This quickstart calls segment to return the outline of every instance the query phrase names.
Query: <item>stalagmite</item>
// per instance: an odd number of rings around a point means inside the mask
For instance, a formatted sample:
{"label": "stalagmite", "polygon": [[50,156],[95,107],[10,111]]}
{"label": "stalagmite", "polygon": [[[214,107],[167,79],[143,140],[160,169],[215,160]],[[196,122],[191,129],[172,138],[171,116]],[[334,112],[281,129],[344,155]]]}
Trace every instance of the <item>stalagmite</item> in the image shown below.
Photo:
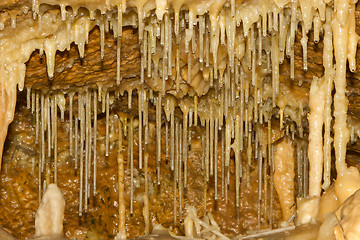
{"label": "stalagmite", "polygon": [[36,213],[35,220],[35,236],[41,238],[52,239],[62,237],[63,233],[63,225],[65,206],[65,202],[63,194],[56,184],[49,184],[44,195],[42,199],[39,207]]}
{"label": "stalagmite", "polygon": [[185,218],[184,221],[185,236],[187,237],[191,237],[191,239],[194,235],[194,224],[193,220],[192,220],[189,212],[189,208],[187,208],[187,213]]}
{"label": "stalagmite", "polygon": [[286,138],[280,141],[276,146],[276,150],[274,155],[274,159],[275,171],[273,176],[274,178],[274,185],[279,197],[280,204],[282,212],[282,220],[287,221],[291,216],[296,209],[295,204],[295,200],[294,196],[295,192],[294,180],[295,176],[295,151],[293,142],[290,139]]}
{"label": "stalagmite", "polygon": [[318,213],[319,207],[318,209],[320,198],[316,197],[313,197],[308,199],[302,198],[298,198],[296,203],[297,207],[297,217],[296,222],[298,225],[303,224],[314,223],[316,217]]}

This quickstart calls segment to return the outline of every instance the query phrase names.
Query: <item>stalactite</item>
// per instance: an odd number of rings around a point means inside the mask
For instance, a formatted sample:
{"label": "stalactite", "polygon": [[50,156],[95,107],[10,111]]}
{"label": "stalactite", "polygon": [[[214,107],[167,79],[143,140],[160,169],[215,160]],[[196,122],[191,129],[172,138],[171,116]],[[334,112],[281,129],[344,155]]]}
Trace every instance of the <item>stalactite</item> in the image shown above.
{"label": "stalactite", "polygon": [[[143,213],[145,225],[145,229],[144,232],[145,234],[149,234],[150,228],[150,220],[149,201],[149,183],[148,162],[149,154],[147,153],[145,153],[144,161],[144,165],[145,171],[144,170],[145,180],[145,189],[143,198],[144,204]],[[124,227],[125,229],[125,226]]]}
{"label": "stalactite", "polygon": [[[134,168],[133,149],[134,142],[133,135],[133,119],[134,118],[130,117],[129,128],[129,137],[128,148],[130,152],[130,213],[132,216],[134,209],[133,211],[134,199]],[[129,161],[129,157],[128,155],[128,159]]]}
{"label": "stalactite", "polygon": [[139,125],[138,129],[139,147],[138,145],[139,151],[139,169],[142,169],[143,156],[142,141],[143,123],[142,117],[143,107],[143,100],[142,94],[143,90],[138,90],[138,111]]}
{"label": "stalactite", "polygon": [[27,98],[26,96],[27,102],[26,100],[27,104],[26,102],[27,108],[28,109],[30,109],[31,105],[31,87],[26,87],[27,92],[26,93]]}
{"label": "stalactite", "polygon": [[169,157],[169,133],[168,135],[169,130],[169,126],[168,121],[165,120],[165,160],[167,164]]}
{"label": "stalactite", "polygon": [[225,129],[223,128],[221,132],[221,165],[221,178],[222,194],[221,194],[223,199],[225,195],[225,187],[228,187],[226,186],[225,185]]}
{"label": "stalactite", "polygon": [[214,199],[217,200],[218,200],[218,130],[218,119],[215,119],[214,134]]}
{"label": "stalactite", "polygon": [[73,156],[74,152],[73,154],[74,149],[73,144],[73,98],[74,94],[73,92],[69,94],[69,140],[70,156]]}
{"label": "stalactite", "polygon": [[180,122],[179,127],[179,136],[178,155],[178,182],[179,200],[179,220],[182,221],[183,216],[183,209],[182,205],[183,197],[183,188],[182,163],[182,158],[181,160],[182,152],[183,149],[182,146],[183,141],[181,131],[182,133],[182,125]]}
{"label": "stalactite", "polygon": [[302,146],[299,141],[296,146],[296,152],[297,170],[297,177],[298,191],[297,195],[300,197],[304,197],[303,191],[303,169],[302,171],[303,165],[302,150],[301,148]]}
{"label": "stalactite", "polygon": [[75,161],[74,166],[76,171],[78,167],[78,137],[79,139],[78,128],[79,124],[78,120],[79,116],[78,118],[79,110],[78,112],[75,116],[74,120],[76,121],[74,122],[75,128],[74,132],[75,136],[74,143],[75,141],[74,146],[75,150],[74,153],[74,163]]}
{"label": "stalactite", "polygon": [[273,163],[272,150],[273,152],[271,139],[272,135],[272,129],[271,116],[270,118],[267,122],[268,122],[268,126],[267,128],[268,132],[268,136],[267,143],[268,143],[267,148],[267,154],[268,152],[267,161],[268,165],[270,174],[270,184],[269,182],[270,188],[269,186],[270,193],[269,208],[268,206],[269,211],[269,215],[268,217],[270,224],[271,227],[273,223],[273,217],[272,213],[273,201]]}
{"label": "stalactite", "polygon": [[[257,206],[258,210],[257,215],[257,226],[259,230],[261,227],[262,206],[261,205],[263,197],[262,189],[263,183],[263,178],[266,178],[266,174],[263,174],[263,151],[264,147],[262,146],[259,147],[258,166],[258,201]],[[262,127],[258,124],[257,127],[257,131],[258,137],[259,139],[263,139],[263,131]]]}
{"label": "stalactite", "polygon": [[92,136],[91,131],[92,133],[91,123],[92,119],[91,114],[91,93],[89,90],[86,92],[85,101],[85,112],[86,110],[85,117],[85,122],[86,126],[85,135],[86,135],[85,140],[85,183],[85,210],[87,213],[88,207],[88,203],[90,195],[90,186],[91,166],[91,154]]}
{"label": "stalactite", "polygon": [[97,191],[97,94],[95,90],[93,93],[94,97],[93,95],[93,117],[94,117],[93,124],[93,169],[93,194],[95,195]]}
{"label": "stalactite", "polygon": [[57,134],[58,130],[57,125],[57,106],[56,97],[54,96],[52,100],[52,106],[53,112],[52,116],[53,122],[53,126],[54,144],[54,165],[54,183],[57,184],[58,165],[58,161],[57,144],[58,143]]}
{"label": "stalactite", "polygon": [[214,136],[214,123],[213,118],[211,113],[210,112],[209,129],[209,134],[210,132],[209,139],[209,160],[210,166],[209,170],[210,172],[210,176],[213,176],[214,170]]}
{"label": "stalactite", "polygon": [[174,196],[173,209],[174,221],[174,225],[178,224],[177,223],[177,187],[179,180],[179,172],[178,168],[179,160],[179,125],[178,121],[176,121],[175,126],[175,154],[174,165],[175,163],[174,170],[174,190],[173,194]]}
{"label": "stalactite", "polygon": [[119,86],[121,79],[121,46],[122,28],[122,16],[123,12],[121,3],[118,7],[117,16],[117,35],[118,33],[117,40],[117,83]]}
{"label": "stalactite", "polygon": [[187,174],[188,156],[188,118],[188,113],[184,113],[183,120],[183,138],[182,136],[183,141],[182,158],[182,159],[184,166],[184,188],[188,187],[187,186]]}
{"label": "stalactite", "polygon": [[[50,160],[51,154],[51,150],[53,147],[53,142],[54,142],[52,137],[53,135],[51,131],[52,131],[51,124],[51,110],[50,101],[50,97],[48,94],[45,99],[45,118],[46,124],[47,126],[45,130],[47,131],[47,151],[48,155],[47,156]],[[46,158],[44,164],[46,165]]]}
{"label": "stalactite", "polygon": [[157,184],[160,185],[160,179],[161,173],[160,175],[161,157],[161,108],[162,110],[161,103],[161,98],[160,93],[156,99],[156,162],[157,180]]}
{"label": "stalactite", "polygon": [[170,114],[170,167],[172,171],[174,171],[175,161],[175,140],[176,137],[175,132],[175,126],[174,113],[173,110]]}
{"label": "stalactite", "polygon": [[41,172],[43,172],[45,163],[45,113],[44,94],[41,94],[41,134],[40,132],[41,136]]}
{"label": "stalactite", "polygon": [[251,142],[252,134],[252,126],[250,122],[249,123],[248,132],[247,153],[247,157],[246,174],[246,181],[248,188],[250,185],[250,172],[252,156],[252,140]]}
{"label": "stalactite", "polygon": [[34,98],[36,98],[35,102],[36,100],[35,107],[35,120],[36,118],[35,123],[35,144],[38,144],[39,140],[40,123],[39,117],[40,109],[39,101],[40,97],[39,96],[39,92],[36,92],[36,97]]}
{"label": "stalactite", "polygon": [[106,149],[105,156],[109,156],[109,92],[107,92],[106,95],[106,100],[104,101],[103,99],[103,103],[105,102],[106,106],[106,136],[105,142],[106,146],[105,145]]}
{"label": "stalactite", "polygon": [[80,186],[79,193],[79,215],[81,218],[83,211],[83,197],[84,199],[83,193],[84,183],[83,185],[84,173],[84,152],[85,128],[85,122],[84,103],[83,95],[81,92],[78,96],[78,109],[79,115],[78,115],[80,122],[80,155],[79,159],[80,165],[80,173],[79,178],[80,178],[79,182]]}
{"label": "stalactite", "polygon": [[208,183],[210,176],[209,178],[210,174],[209,152],[209,148],[210,142],[209,144],[210,136],[209,138],[210,128],[209,124],[210,120],[206,119],[205,126],[206,130],[205,141],[205,148],[202,150],[205,151],[205,164],[206,180]]}

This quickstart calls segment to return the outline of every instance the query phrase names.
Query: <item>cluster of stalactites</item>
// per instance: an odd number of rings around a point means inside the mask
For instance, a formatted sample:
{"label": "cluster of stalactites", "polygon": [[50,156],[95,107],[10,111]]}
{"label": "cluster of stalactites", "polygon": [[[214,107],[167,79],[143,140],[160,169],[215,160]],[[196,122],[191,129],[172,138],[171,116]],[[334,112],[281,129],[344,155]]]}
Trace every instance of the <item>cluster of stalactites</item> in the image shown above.
{"label": "cluster of stalactites", "polygon": [[[307,54],[308,32],[313,29],[315,42],[319,42],[321,29],[325,33],[324,62],[328,91],[332,89],[331,74],[334,70],[332,60],[332,31],[347,28],[349,41],[334,41],[336,59],[344,65],[348,59],[351,71],[355,69],[356,39],[354,6],[351,2],[350,10],[340,4],[345,1],[337,1],[335,19],[332,18],[333,8],[322,1],[301,1],[288,2],[256,1],[239,3],[235,1],[225,4],[204,6],[200,13],[193,9],[179,11],[181,6],[165,11],[161,1],[147,5],[140,1],[136,1],[137,16],[126,8],[126,3],[117,4],[116,10],[102,9],[98,15],[92,6],[89,12],[66,9],[67,4],[61,3],[61,15],[55,17],[49,12],[41,11],[40,1],[34,1],[33,8],[37,22],[26,31],[26,24],[18,26],[25,40],[21,48],[1,48],[1,68],[12,66],[7,62],[14,62],[20,73],[14,81],[22,88],[25,70],[22,66],[36,48],[45,51],[49,78],[54,75],[55,53],[69,48],[72,42],[78,45],[80,56],[84,56],[89,32],[98,24],[100,31],[101,57],[104,56],[104,32],[112,30],[117,41],[117,83],[121,85],[120,66],[121,31],[123,25],[138,25],[141,59],[140,81],[150,87],[151,91],[139,90],[139,139],[144,138],[144,145],[148,140],[148,124],[146,107],[150,101],[154,103],[156,110],[156,141],[157,181],[160,185],[160,172],[162,127],[165,127],[165,137],[170,139],[170,146],[165,146],[177,184],[174,191],[178,191],[180,206],[178,210],[182,216],[182,189],[186,188],[188,152],[191,141],[190,128],[200,123],[206,130],[203,135],[203,165],[206,182],[213,175],[217,182],[218,139],[221,139],[222,153],[223,197],[227,196],[231,152],[235,152],[236,205],[239,206],[240,181],[246,175],[248,182],[253,159],[259,159],[258,166],[265,164],[263,156],[268,156],[267,167],[272,167],[270,139],[266,144],[260,144],[263,132],[261,125],[266,123],[270,130],[274,107],[279,107],[280,130],[284,128],[284,114],[297,123],[285,126],[286,132],[302,136],[302,121],[306,100],[282,94],[280,90],[282,76],[279,71],[279,65],[286,61],[290,61],[290,80],[295,78],[294,47],[299,26],[302,34],[300,41],[303,49],[303,69],[307,71]],[[73,156],[80,158],[81,179],[80,184],[80,214],[84,201],[86,210],[89,194],[90,166],[96,166],[96,135],[97,103],[101,98],[108,123],[110,116],[109,104],[110,94],[107,90],[98,99],[96,92],[88,91],[77,95],[78,107],[77,115],[72,113],[72,100],[74,95],[69,94],[70,145],[80,144],[80,151]],[[56,131],[57,107],[63,98],[39,93],[29,93],[33,102],[31,106],[36,115],[37,123],[37,142],[40,142],[42,152],[39,164],[39,178],[46,165],[45,138],[47,133],[47,152],[50,157],[52,148],[56,157]],[[335,80],[336,92],[344,93],[344,71],[337,70]],[[344,95],[335,105],[335,117],[343,120],[347,112],[336,112],[344,101]],[[6,87],[12,78],[1,78],[1,91],[15,91],[14,86]],[[174,111],[178,106],[182,110],[183,120],[175,120]],[[10,45],[13,35],[5,35],[1,40],[4,46]],[[260,170],[259,189],[266,187],[261,185],[266,171]],[[346,139],[338,136],[336,131],[335,137],[339,147]],[[142,168],[142,144],[139,148],[139,168]],[[327,117],[326,133],[329,141],[330,122]],[[327,93],[325,105],[331,107],[331,97]],[[347,129],[337,121],[335,129]],[[243,166],[242,154],[246,155],[246,167]],[[341,152],[338,163],[343,157],[343,148],[335,152]],[[165,124],[161,122],[163,111],[166,117]],[[92,176],[96,181],[96,167],[94,167]],[[133,94],[129,93],[129,108]],[[339,38],[339,31],[335,31],[334,37]],[[301,173],[298,177],[305,186]],[[302,195],[308,191],[304,185]],[[110,130],[107,122],[106,136]],[[298,156],[305,152],[300,148]],[[110,143],[106,140],[106,150]],[[73,145],[74,152],[79,149]],[[326,180],[330,177],[327,170]],[[345,19],[347,11],[350,17]],[[77,133],[73,134],[73,125]],[[329,56],[331,61],[325,61]]]}
{"label": "cluster of stalactites", "polygon": [[[179,100],[169,94],[164,97],[150,89],[127,90],[128,109],[139,109],[136,117],[112,107],[118,101],[126,101],[124,92],[112,91],[105,89],[90,89],[80,92],[44,94],[39,91],[27,88],[27,105],[34,115],[35,125],[35,141],[39,146],[40,152],[38,160],[33,163],[33,167],[38,166],[39,188],[39,202],[43,191],[50,182],[57,182],[57,168],[65,160],[58,155],[57,130],[66,128],[69,138],[69,153],[79,178],[79,215],[89,210],[89,199],[92,194],[96,195],[97,165],[98,157],[103,154],[108,157],[118,134],[119,168],[123,170],[119,177],[119,186],[124,184],[124,158],[127,163],[126,173],[130,175],[130,214],[134,211],[136,171],[147,173],[149,151],[148,144],[155,144],[156,177],[153,184],[161,184],[161,171],[165,167],[171,170],[174,184],[174,225],[185,217],[186,190],[189,186],[188,175],[189,152],[200,145],[194,134],[199,127],[205,129],[201,135],[201,168],[205,186],[214,186],[214,200],[228,199],[230,186],[234,186],[236,193],[236,207],[240,208],[241,192],[251,185],[250,176],[257,175],[258,199],[257,209],[258,226],[261,227],[261,218],[266,218],[272,227],[275,221],[273,209],[274,201],[274,142],[285,134],[295,142],[295,126],[282,131],[277,127],[273,128],[271,119],[267,119],[267,125],[241,121],[240,115],[236,115],[234,110],[229,111],[228,118],[221,122],[217,109],[221,109],[221,102],[215,104],[213,95],[194,99],[186,98]],[[301,197],[307,194],[307,166],[306,145],[299,140],[296,148],[297,168],[296,179],[298,188],[296,194]],[[105,136],[100,136],[98,128],[98,115],[105,112]],[[183,119],[175,118],[175,112],[178,105],[183,114]],[[149,120],[149,107],[155,110],[155,122]],[[205,187],[204,197],[205,207],[209,188]],[[137,96],[137,106],[133,106],[133,96]],[[138,158],[135,162],[134,151],[138,151]],[[133,141],[137,136],[138,144],[136,148]],[[123,152],[122,146],[126,144],[127,153]],[[235,173],[230,169],[235,167]],[[121,140],[124,136],[126,142]],[[253,173],[253,168],[258,169]],[[193,141],[197,142],[193,147]]]}
{"label": "cluster of stalactites", "polygon": [[[141,14],[144,9],[137,6],[141,61],[140,81],[145,83],[163,96],[168,93],[180,98],[186,95],[199,97],[207,94],[214,88],[216,99],[220,99],[223,94],[223,116],[219,116],[220,119],[227,118],[228,109],[234,108],[238,99],[252,102],[252,108],[248,113],[248,117],[255,122],[261,122],[272,114],[268,102],[274,107],[278,105],[282,127],[284,112],[295,121],[302,136],[302,125],[303,109],[307,100],[289,102],[280,96],[279,89],[280,82],[279,65],[285,61],[285,54],[290,60],[290,79],[294,79],[294,49],[295,37],[298,26],[302,26],[302,42],[304,56],[303,67],[307,70],[307,34],[313,24],[315,42],[319,41],[320,30],[324,20],[325,4],[311,6],[306,3],[296,2],[282,6],[271,2],[259,3],[255,2],[239,4],[235,2],[219,7],[215,20],[213,11],[199,15],[192,9],[180,11],[173,9],[162,13],[160,22],[156,13],[161,12],[157,8],[155,12],[146,12],[145,17]],[[47,57],[49,77],[53,75],[54,61],[54,52],[62,45],[69,47],[71,42],[75,42],[79,47],[80,56],[84,56],[84,46],[88,38],[88,32],[97,24],[100,30],[101,58],[104,54],[104,42],[105,32],[112,29],[117,42],[117,84],[121,82],[120,69],[120,42],[121,30],[123,25],[135,24],[133,12],[125,11],[123,5],[119,5],[118,11],[108,10],[97,16],[94,10],[89,10],[89,15],[82,16],[86,19],[81,25],[74,22],[77,11],[70,11],[65,8],[65,3],[61,3],[61,20],[66,23],[66,31],[60,35],[67,35],[67,44],[63,44],[60,36],[44,45]],[[287,104],[297,112],[296,116],[286,109]],[[42,18],[41,11],[35,11],[40,22]],[[298,12],[302,13],[302,18],[296,17]],[[38,3],[34,1],[34,10]],[[235,112],[239,115],[242,109]],[[242,90],[244,95],[240,97]]]}
{"label": "cluster of stalactites", "polygon": [[[84,11],[78,4],[64,1],[60,2],[60,14],[53,16],[46,6],[40,5],[43,1],[34,0],[32,8],[37,24],[32,24],[32,31],[44,37],[24,35],[32,42],[20,55],[26,55],[23,59],[28,59],[32,49],[40,49],[40,54],[45,50],[49,77],[54,76],[55,54],[57,50],[63,51],[69,48],[72,42],[78,45],[80,56],[84,56],[89,32],[97,25],[100,30],[101,57],[104,57],[104,44],[105,32],[112,30],[117,41],[117,84],[121,83],[120,68],[120,53],[122,26],[129,25],[138,26],[139,32],[141,59],[140,81],[145,83],[163,96],[170,94],[180,98],[186,95],[199,97],[208,94],[213,88],[215,99],[221,99],[223,94],[223,116],[219,116],[220,121],[227,118],[228,110],[237,106],[236,101],[245,101],[245,105],[249,105],[248,118],[256,123],[268,118],[272,114],[270,108],[278,105],[282,127],[284,113],[295,121],[301,136],[303,111],[307,100],[289,102],[280,96],[279,88],[280,84],[279,64],[285,61],[288,56],[290,63],[290,79],[294,79],[294,46],[296,33],[300,25],[302,30],[303,68],[307,70],[307,33],[313,28],[315,42],[319,42],[321,30],[325,21],[326,4],[320,0],[316,4],[305,1],[283,3],[269,1],[261,2],[256,1],[240,3],[233,1],[228,4],[210,4],[202,7],[207,8],[200,12],[194,7],[180,11],[181,4],[168,8],[171,3],[159,1],[146,3],[139,1],[134,3],[138,13],[138,18],[125,1],[119,2],[87,6],[90,11]],[[12,55],[14,51],[4,50],[5,54]],[[244,112],[244,107],[240,107],[235,113]],[[290,106],[296,113],[287,110],[285,106]],[[22,25],[19,30],[25,31]],[[202,5],[195,2],[194,6]],[[241,117],[245,120],[245,114]],[[53,23],[49,24],[51,18]],[[164,6],[167,11],[163,11]]]}
{"label": "cluster of stalactites", "polygon": [[[59,162],[65,161],[58,155],[58,132],[64,122],[68,122],[69,146],[69,153],[74,161],[75,170],[78,169],[80,178],[79,197],[79,213],[81,216],[83,209],[88,210],[88,202],[91,192],[96,193],[97,133],[98,98],[102,103],[102,112],[106,112],[106,153],[108,153],[109,117],[109,94],[98,97],[97,92],[86,91],[76,94],[73,91],[66,96],[62,93],[44,94],[39,91],[32,91],[28,87],[27,94],[27,106],[34,115],[35,125],[35,143],[39,145],[40,153],[37,162],[33,161],[33,172],[36,164],[38,168],[39,188],[39,203],[41,201],[43,189],[45,190],[47,185],[51,183],[57,183],[57,171]],[[65,119],[65,111],[68,111],[69,119]],[[74,104],[75,97],[77,104]],[[58,126],[60,120],[62,123]]]}

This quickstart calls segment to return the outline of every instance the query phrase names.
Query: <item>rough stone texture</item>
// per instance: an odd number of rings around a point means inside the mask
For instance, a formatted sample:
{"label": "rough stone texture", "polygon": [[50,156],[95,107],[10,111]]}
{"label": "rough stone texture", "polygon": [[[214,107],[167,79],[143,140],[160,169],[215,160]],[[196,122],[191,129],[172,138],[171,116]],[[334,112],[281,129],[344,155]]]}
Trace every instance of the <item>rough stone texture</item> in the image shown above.
{"label": "rough stone texture", "polygon": [[[100,42],[99,29],[95,28],[90,34],[89,41],[85,48],[85,57],[81,59],[76,45],[72,44],[70,51],[57,52],[55,63],[55,73],[53,79],[49,79],[46,70],[46,65],[45,56],[41,57],[39,52],[34,52],[27,64],[26,81],[26,86],[30,86],[34,89],[40,89],[45,92],[47,91],[67,90],[76,87],[86,87],[97,88],[97,84],[102,85],[112,86],[116,84],[116,66],[117,62],[116,53],[116,42],[111,34],[107,33],[105,38],[104,59],[101,59],[100,52]],[[121,84],[126,81],[138,80],[140,71],[140,57],[137,30],[127,26],[123,31],[121,53],[121,74],[123,81]]]}

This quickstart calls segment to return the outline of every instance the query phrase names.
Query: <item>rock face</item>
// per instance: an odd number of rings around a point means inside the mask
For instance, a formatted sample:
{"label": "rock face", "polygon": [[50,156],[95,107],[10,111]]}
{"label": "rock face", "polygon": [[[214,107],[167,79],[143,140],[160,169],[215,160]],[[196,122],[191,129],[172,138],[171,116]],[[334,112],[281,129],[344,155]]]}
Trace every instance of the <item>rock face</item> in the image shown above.
{"label": "rock face", "polygon": [[338,225],[334,229],[334,233],[337,239],[343,239],[343,235],[345,239],[355,239],[360,237],[360,228],[359,215],[360,213],[359,208],[360,194],[359,190],[358,190],[344,202],[336,212],[335,211],[338,222]]}

